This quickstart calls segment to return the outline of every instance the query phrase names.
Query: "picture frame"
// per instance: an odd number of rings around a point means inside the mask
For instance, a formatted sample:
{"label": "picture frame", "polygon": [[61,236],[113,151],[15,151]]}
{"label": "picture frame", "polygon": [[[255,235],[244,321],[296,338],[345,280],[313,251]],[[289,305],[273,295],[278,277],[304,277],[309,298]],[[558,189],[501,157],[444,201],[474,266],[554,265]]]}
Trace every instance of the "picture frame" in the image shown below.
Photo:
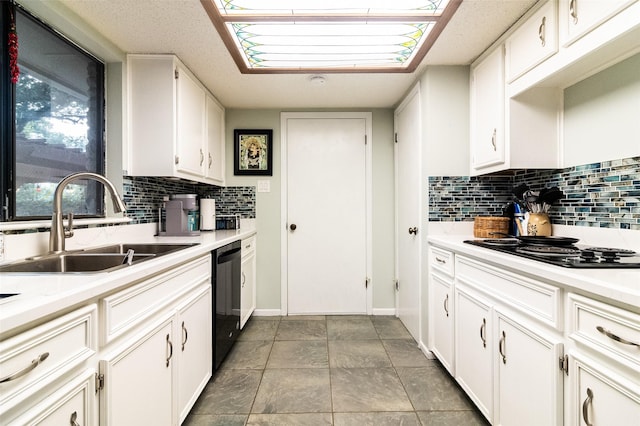
{"label": "picture frame", "polygon": [[245,175],[272,176],[273,160],[273,143],[272,139],[273,131],[269,129],[234,129],[234,175]]}

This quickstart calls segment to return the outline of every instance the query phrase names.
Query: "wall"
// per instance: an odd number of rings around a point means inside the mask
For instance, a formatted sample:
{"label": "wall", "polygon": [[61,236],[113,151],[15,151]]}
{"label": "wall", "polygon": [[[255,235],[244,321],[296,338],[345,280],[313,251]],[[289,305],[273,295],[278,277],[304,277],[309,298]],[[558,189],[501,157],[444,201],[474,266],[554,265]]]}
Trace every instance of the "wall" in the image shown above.
{"label": "wall", "polygon": [[[256,192],[256,225],[258,233],[257,258],[258,284],[257,289],[257,308],[266,312],[279,313],[281,297],[281,240],[281,208],[282,198],[281,189],[280,110],[252,110],[226,109],[226,183],[231,186],[256,186],[258,180],[270,180],[270,192]],[[373,309],[393,309],[395,305],[395,297],[392,284],[394,277],[394,237],[393,124],[393,110],[373,110],[373,230]],[[273,176],[233,176],[233,129],[253,129],[273,129]]]}

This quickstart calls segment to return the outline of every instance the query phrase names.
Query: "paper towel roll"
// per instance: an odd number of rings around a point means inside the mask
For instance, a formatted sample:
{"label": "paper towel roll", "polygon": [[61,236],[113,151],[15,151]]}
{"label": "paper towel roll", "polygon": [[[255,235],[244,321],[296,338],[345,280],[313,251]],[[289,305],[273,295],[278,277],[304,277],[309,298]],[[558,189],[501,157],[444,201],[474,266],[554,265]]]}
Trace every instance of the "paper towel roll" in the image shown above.
{"label": "paper towel roll", "polygon": [[200,230],[215,230],[215,222],[216,224],[215,215],[215,199],[204,198],[200,200],[200,211],[201,223]]}

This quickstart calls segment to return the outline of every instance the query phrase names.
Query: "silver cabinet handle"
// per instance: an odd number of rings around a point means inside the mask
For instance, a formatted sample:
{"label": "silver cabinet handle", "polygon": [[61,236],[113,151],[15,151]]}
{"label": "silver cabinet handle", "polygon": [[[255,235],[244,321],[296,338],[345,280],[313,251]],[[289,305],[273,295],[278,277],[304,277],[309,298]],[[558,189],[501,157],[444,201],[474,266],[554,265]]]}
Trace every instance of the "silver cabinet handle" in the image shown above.
{"label": "silver cabinet handle", "polygon": [[33,370],[41,363],[49,357],[49,351],[41,354],[32,360],[31,364],[20,370],[7,376],[0,378],[0,383],[3,383],[15,380],[25,375]]}
{"label": "silver cabinet handle", "polygon": [[480,328],[480,337],[482,341],[484,349],[485,347],[486,349],[486,318],[483,318],[481,327]]}
{"label": "silver cabinet handle", "polygon": [[542,17],[542,19],[541,23],[539,27],[539,38],[541,42],[541,46],[544,47],[546,44],[546,17]]}
{"label": "silver cabinet handle", "polygon": [[168,333],[166,337],[167,350],[166,367],[169,367],[171,358],[172,358],[173,354],[173,346],[171,341],[170,340],[170,336]]}
{"label": "silver cabinet handle", "polygon": [[587,426],[593,426],[593,425],[589,420],[589,407],[591,406],[593,398],[593,393],[591,389],[587,387],[586,391],[587,395],[583,403],[582,408],[583,419],[586,425]]}
{"label": "silver cabinet handle", "polygon": [[497,140],[496,142],[497,134],[497,129],[495,128],[494,127],[492,135],[491,142],[494,152],[497,151]]}
{"label": "silver cabinet handle", "polygon": [[70,425],[73,426],[80,426],[80,424],[76,421],[77,419],[77,412],[75,411],[71,414],[70,419]]}
{"label": "silver cabinet handle", "polygon": [[202,166],[204,162],[204,153],[202,149],[198,150],[200,151],[200,166]]}
{"label": "silver cabinet handle", "polygon": [[436,258],[435,258],[438,263],[442,264],[446,264],[446,260],[440,258],[436,256]]}
{"label": "silver cabinet handle", "polygon": [[506,335],[505,331],[502,331],[502,337],[500,338],[499,345],[499,352],[502,358],[503,364],[506,364]]}
{"label": "silver cabinet handle", "polygon": [[213,158],[210,152],[208,155],[208,167],[211,168],[213,162]]}
{"label": "silver cabinet handle", "polygon": [[186,327],[185,326],[185,322],[183,321],[181,325],[182,331],[182,336],[183,336],[181,344],[181,350],[184,351],[186,343],[187,343],[188,339],[188,331]]}
{"label": "silver cabinet handle", "polygon": [[242,285],[240,286],[244,287],[245,285],[246,280],[246,276],[244,272],[242,272],[242,281],[241,279]]}
{"label": "silver cabinet handle", "polygon": [[578,22],[577,4],[577,0],[571,0],[569,5],[570,15],[572,19],[574,25],[576,25]]}
{"label": "silver cabinet handle", "polygon": [[447,294],[443,302],[443,306],[447,317],[449,317],[449,311],[448,307],[449,295]]}
{"label": "silver cabinet handle", "polygon": [[605,335],[611,339],[620,343],[633,346],[640,347],[640,344],[632,341],[627,340],[616,335],[610,331],[600,326],[596,326],[596,330]]}

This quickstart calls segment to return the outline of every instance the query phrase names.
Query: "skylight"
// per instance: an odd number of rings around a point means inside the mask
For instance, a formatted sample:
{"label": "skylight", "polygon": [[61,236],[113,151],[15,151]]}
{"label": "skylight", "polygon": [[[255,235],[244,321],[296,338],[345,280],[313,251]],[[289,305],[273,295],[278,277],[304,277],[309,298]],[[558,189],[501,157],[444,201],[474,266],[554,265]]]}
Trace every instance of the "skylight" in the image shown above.
{"label": "skylight", "polygon": [[462,0],[201,0],[211,20],[225,43],[241,72],[247,73],[346,72],[412,72],[422,60]]}

